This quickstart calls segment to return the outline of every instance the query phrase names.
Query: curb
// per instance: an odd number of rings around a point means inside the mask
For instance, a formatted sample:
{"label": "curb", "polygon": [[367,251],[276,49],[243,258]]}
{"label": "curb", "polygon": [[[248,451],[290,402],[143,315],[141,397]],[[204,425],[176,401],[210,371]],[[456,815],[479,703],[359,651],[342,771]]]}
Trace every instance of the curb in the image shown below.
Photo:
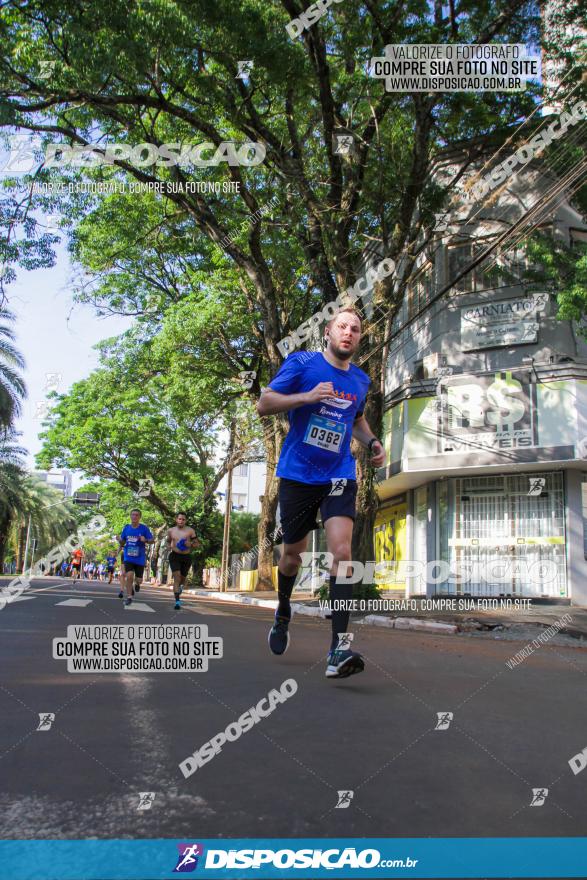
{"label": "curb", "polygon": [[364,625],[380,626],[404,630],[423,631],[451,634],[456,633],[460,630],[457,625],[433,620],[426,620],[414,618],[405,618],[401,617],[393,618],[389,618],[377,615],[369,615],[355,622]]}
{"label": "curb", "polygon": [[213,592],[201,589],[187,589],[186,593],[202,597],[212,598],[212,599],[236,604],[255,605],[261,607],[276,608],[277,604],[277,600],[270,600],[258,599],[244,595],[222,593],[218,592]]}
{"label": "curb", "polygon": [[[219,593],[210,593],[209,591],[194,589],[196,590],[186,590],[188,593],[199,596],[232,603],[237,604],[252,605],[274,609],[277,607],[277,600],[258,599],[244,595]],[[320,609],[314,606],[308,606],[292,601],[291,606],[293,611],[298,614],[315,617],[321,617],[322,613]]]}
{"label": "curb", "polygon": [[[367,615],[364,617],[353,620],[353,624],[391,628],[401,630],[426,632],[438,634],[460,634],[483,628],[483,622],[468,620],[453,624],[435,620],[401,617],[391,618],[380,615]],[[235,604],[249,605],[274,609],[277,605],[277,600],[261,599],[237,593],[220,593],[197,588],[184,590],[187,594]],[[296,614],[319,618],[323,617],[323,611],[318,607],[292,602],[292,611]],[[568,635],[578,640],[586,640],[587,636],[580,631],[563,628],[558,634]],[[511,622],[505,621],[495,625],[507,629],[511,626]],[[544,623],[524,622],[524,625],[547,627]],[[173,589],[167,585],[160,585],[164,589]]]}
{"label": "curb", "polygon": [[[367,625],[408,630],[433,632],[438,633],[453,634],[458,632],[458,626],[437,621],[411,618],[389,618],[378,615],[367,615],[366,617],[358,619],[352,622],[361,625]],[[276,608],[278,600],[263,600],[252,597],[221,593],[211,593],[205,590],[194,589],[185,591],[198,596],[205,596],[237,604],[257,605],[261,607]],[[292,610],[297,614],[314,617],[323,617],[322,611],[319,607],[300,604],[292,601]]]}

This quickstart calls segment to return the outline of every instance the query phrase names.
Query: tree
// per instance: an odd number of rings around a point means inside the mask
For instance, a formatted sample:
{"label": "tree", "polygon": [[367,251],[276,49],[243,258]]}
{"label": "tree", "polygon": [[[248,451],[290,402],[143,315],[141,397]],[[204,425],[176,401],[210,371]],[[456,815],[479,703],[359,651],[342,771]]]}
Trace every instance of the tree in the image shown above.
{"label": "tree", "polygon": [[[375,285],[375,318],[368,330],[366,367],[374,385],[366,413],[375,431],[381,431],[387,336],[413,267],[417,237],[449,195],[454,181],[442,190],[428,174],[437,149],[476,138],[455,174],[457,180],[472,163],[497,125],[506,126],[533,111],[533,89],[519,94],[393,94],[364,74],[370,59],[390,43],[483,42],[538,43],[538,7],[523,0],[482,0],[451,7],[447,18],[440,2],[371,0],[362,3],[352,0],[333,8],[296,41],[289,40],[284,26],[301,11],[295,0],[268,3],[263,0],[200,0],[189,4],[165,0],[130,6],[120,0],[63,10],[47,0],[36,0],[21,7],[3,9],[0,24],[4,86],[0,90],[0,125],[18,127],[70,145],[86,145],[96,138],[125,145],[209,142],[216,147],[229,140],[256,142],[266,154],[262,164],[246,168],[225,164],[205,169],[209,182],[230,181],[240,186],[237,198],[193,192],[201,170],[193,165],[145,165],[139,152],[116,160],[114,169],[104,166],[82,171],[86,178],[160,185],[169,231],[190,226],[194,259],[211,260],[210,245],[216,246],[220,271],[231,266],[250,311],[249,332],[258,339],[262,382],[280,367],[279,340],[354,281],[368,242],[401,266],[401,272]],[[274,516],[277,492],[274,468],[287,425],[283,417],[263,422],[263,441],[269,466],[258,543],[265,549]],[[370,559],[375,498],[364,479],[360,494],[354,554]],[[335,152],[334,135],[341,130],[351,135],[357,152],[354,161]],[[277,196],[272,216],[251,224],[244,219]],[[237,60],[255,60],[250,80],[237,79]],[[270,552],[262,550],[260,582],[270,584]],[[41,77],[40,68],[52,65],[51,79]],[[114,271],[110,279],[113,295],[118,295]],[[360,474],[368,475],[365,460],[360,460]],[[153,234],[147,223],[143,242]],[[227,239],[244,222],[243,231]]]}
{"label": "tree", "polygon": [[[95,492],[100,494],[100,503],[98,511],[107,521],[106,536],[103,540],[118,548],[116,541],[124,525],[128,523],[130,510],[137,506],[142,512],[142,520],[151,530],[155,538],[154,554],[158,558],[160,546],[166,546],[165,536],[168,528],[174,524],[174,517],[166,517],[148,499],[138,498],[132,491],[113,480],[102,480],[86,484],[80,488],[80,492]],[[204,519],[199,506],[199,498],[188,494],[183,486],[177,488],[186,494],[177,503],[178,509],[184,509],[188,515],[188,523],[195,526],[201,545],[192,555],[196,569],[204,567],[204,561],[207,556],[217,553],[222,545],[222,518],[218,510],[212,510]]]}
{"label": "tree", "polygon": [[20,504],[22,483],[24,471],[23,466],[23,458],[27,451],[16,445],[14,432],[6,433],[0,437],[0,569],[3,563],[6,553],[11,527],[15,518],[16,511]]}
{"label": "tree", "polygon": [[[57,398],[52,408],[38,461],[41,466],[58,466],[78,469],[101,482],[86,488],[101,495],[100,511],[106,511],[110,529],[119,534],[131,507],[139,505],[152,528],[164,532],[174,521],[177,509],[184,509],[202,544],[195,555],[197,564],[221,545],[220,515],[216,509],[216,489],[227,470],[254,456],[256,437],[250,414],[243,406],[229,416],[238,423],[238,441],[222,461],[220,433],[228,411],[222,410],[223,378],[220,372],[203,369],[199,359],[207,345],[198,334],[199,321],[212,320],[204,307],[193,312],[199,317],[171,315],[182,325],[185,344],[179,347],[166,326],[157,337],[147,340],[140,331],[103,344],[101,366],[86,379],[75,384],[68,393]],[[137,491],[144,480],[151,481],[146,498],[137,499]],[[213,358],[208,350],[207,363],[212,364]]]}
{"label": "tree", "polygon": [[523,243],[529,265],[526,275],[528,282],[547,283],[552,290],[556,291],[558,306],[557,318],[576,321],[580,334],[587,340],[587,243],[578,242],[571,248],[541,232],[537,232]]}
{"label": "tree", "polygon": [[26,472],[23,459],[26,451],[16,444],[14,432],[0,437],[0,571],[4,561],[10,540],[13,542],[18,571],[22,569],[25,542],[29,520],[32,534],[36,541],[38,553],[43,553],[66,538],[76,527],[79,515],[74,509],[70,501],[64,501],[61,493],[38,478]]}
{"label": "tree", "polygon": [[230,554],[246,553],[255,547],[257,543],[257,539],[259,519],[259,515],[245,512],[240,513],[233,513],[231,517],[230,546]]}
{"label": "tree", "polygon": [[14,320],[14,315],[5,308],[0,306],[0,430],[6,430],[20,413],[21,402],[27,394],[24,382],[19,372],[24,368],[24,360],[13,344],[15,336],[11,324]]}
{"label": "tree", "polygon": [[[21,482],[20,496],[14,511],[22,517],[20,529],[21,545],[23,533],[25,540],[29,521],[31,528],[31,536],[35,541],[35,558],[39,558],[49,550],[63,541],[71,534],[75,533],[80,523],[80,518],[70,499],[64,499],[61,492],[31,474],[25,474]],[[17,558],[17,570],[23,569],[22,549]],[[32,552],[27,564],[32,562],[33,557]]]}

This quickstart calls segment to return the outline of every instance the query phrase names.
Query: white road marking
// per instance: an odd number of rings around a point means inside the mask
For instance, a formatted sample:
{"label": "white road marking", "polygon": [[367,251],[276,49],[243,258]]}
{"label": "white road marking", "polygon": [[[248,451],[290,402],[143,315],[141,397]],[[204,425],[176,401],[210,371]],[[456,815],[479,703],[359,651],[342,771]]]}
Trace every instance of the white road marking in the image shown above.
{"label": "white road marking", "polygon": [[70,586],[66,583],[56,584],[51,586],[45,587],[31,587],[29,592],[37,593],[41,593],[49,591],[53,591],[66,586]]}
{"label": "white road marking", "polygon": [[206,606],[205,610],[200,608],[196,608],[191,604],[187,604],[183,605],[181,610],[189,611],[196,614],[204,616],[229,616],[231,612],[207,608]]}
{"label": "white road marking", "polygon": [[147,604],[142,602],[137,602],[133,600],[132,604],[128,606],[124,606],[125,610],[134,610],[155,613],[157,612]]}
{"label": "white road marking", "polygon": [[56,603],[57,606],[84,607],[92,603],[93,600],[77,599],[68,599],[61,602]]}

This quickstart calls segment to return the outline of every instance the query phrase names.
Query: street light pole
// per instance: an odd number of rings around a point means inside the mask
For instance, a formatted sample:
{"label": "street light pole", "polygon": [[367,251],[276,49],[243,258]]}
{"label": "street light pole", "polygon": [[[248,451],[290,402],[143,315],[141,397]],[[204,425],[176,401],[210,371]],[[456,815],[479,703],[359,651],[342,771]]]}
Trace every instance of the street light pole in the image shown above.
{"label": "street light pole", "polygon": [[[222,555],[221,565],[220,592],[226,592],[228,585],[229,555],[230,527],[230,523],[232,508],[232,479],[233,467],[229,465],[227,473],[227,487],[225,497],[225,512]],[[230,461],[234,447],[236,423],[234,419],[231,424],[228,455]]]}
{"label": "street light pole", "polygon": [[232,506],[232,473],[233,469],[229,467],[227,478],[226,504],[225,515],[223,543],[223,552],[221,568],[221,591],[226,592],[228,585],[229,555],[230,525]]}

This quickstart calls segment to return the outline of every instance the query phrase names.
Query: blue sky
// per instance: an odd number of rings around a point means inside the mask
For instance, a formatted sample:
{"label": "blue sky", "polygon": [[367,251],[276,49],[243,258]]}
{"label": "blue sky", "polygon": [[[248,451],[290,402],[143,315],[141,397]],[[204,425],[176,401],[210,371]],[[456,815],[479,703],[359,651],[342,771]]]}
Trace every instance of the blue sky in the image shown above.
{"label": "blue sky", "polygon": [[[130,325],[130,320],[120,317],[97,318],[91,306],[74,305],[71,284],[72,269],[64,240],[57,248],[57,262],[53,268],[30,271],[18,270],[18,280],[7,288],[8,306],[15,315],[16,346],[26,360],[24,375],[29,395],[24,403],[21,417],[17,420],[16,429],[22,433],[20,443],[29,451],[27,466],[34,467],[34,455],[42,448],[38,436],[43,427],[39,412],[46,400],[48,384],[58,384],[57,391],[62,394],[76,381],[86,377],[98,363],[98,354],[92,347],[101,340],[120,333]],[[47,374],[53,374],[48,381]]]}

